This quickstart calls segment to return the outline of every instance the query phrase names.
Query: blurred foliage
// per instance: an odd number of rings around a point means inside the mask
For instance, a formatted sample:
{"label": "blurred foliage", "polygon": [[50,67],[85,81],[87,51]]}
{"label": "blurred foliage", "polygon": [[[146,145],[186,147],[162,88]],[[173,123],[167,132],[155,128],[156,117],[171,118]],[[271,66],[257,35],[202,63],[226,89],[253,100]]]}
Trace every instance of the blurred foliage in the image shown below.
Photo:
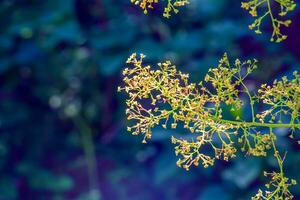
{"label": "blurred foliage", "polygon": [[[267,34],[255,39],[245,25],[250,23],[249,17],[245,16],[239,5],[230,4],[228,0],[198,0],[181,9],[179,14],[167,20],[156,14],[164,8],[158,7],[146,16],[138,8],[131,5],[130,1],[112,0],[54,0],[50,1],[34,0],[2,0],[0,4],[1,29],[0,40],[0,168],[0,199],[109,199],[206,199],[210,197],[217,199],[244,199],[255,192],[264,178],[258,173],[252,172],[247,175],[231,178],[230,174],[242,174],[245,163],[238,161],[217,164],[214,168],[207,170],[195,169],[188,173],[174,166],[175,156],[169,155],[173,147],[169,144],[168,133],[158,134],[165,131],[155,128],[152,143],[147,146],[141,145],[139,138],[132,138],[126,133],[124,96],[115,94],[120,81],[120,72],[127,57],[133,52],[141,52],[148,55],[148,61],[153,63],[161,59],[170,58],[183,71],[191,73],[191,80],[198,80],[202,78],[209,67],[214,66],[221,55],[226,51],[233,57],[256,57],[260,62],[261,68],[251,78],[247,84],[257,85],[283,75],[291,75],[294,70],[299,68],[299,30],[297,26],[300,20],[298,10],[295,11],[294,22],[288,30],[289,38],[280,45],[268,43]],[[297,145],[290,145],[289,141],[282,141],[281,146],[289,151],[286,167],[288,173],[300,175],[297,171],[300,161]],[[249,161],[247,164],[258,170],[274,168],[274,160]],[[295,188],[294,194],[300,196],[299,188]],[[286,135],[287,131],[283,130],[277,134]],[[172,135],[180,135],[179,132],[172,131]],[[266,25],[266,31],[273,31]]]}

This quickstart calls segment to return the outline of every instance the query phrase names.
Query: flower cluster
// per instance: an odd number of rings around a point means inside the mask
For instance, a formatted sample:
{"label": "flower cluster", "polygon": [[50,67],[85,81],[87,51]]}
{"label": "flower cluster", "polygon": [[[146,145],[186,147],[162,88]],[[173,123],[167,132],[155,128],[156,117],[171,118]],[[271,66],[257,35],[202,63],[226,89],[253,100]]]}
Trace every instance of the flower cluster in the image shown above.
{"label": "flower cluster", "polygon": [[208,141],[205,141],[204,137],[201,137],[197,138],[197,142],[188,142],[187,140],[179,139],[172,137],[171,140],[173,144],[177,145],[175,148],[175,153],[178,157],[179,153],[182,157],[182,159],[178,159],[177,164],[179,166],[185,168],[183,169],[189,170],[190,166],[193,165],[198,166],[201,161],[202,165],[206,168],[214,165],[214,158],[208,155],[206,155],[200,152],[201,147]]}
{"label": "flower cluster", "polygon": [[[257,68],[257,60],[249,60],[245,62],[242,62],[238,59],[235,60],[235,63],[232,67],[230,64],[226,52],[223,57],[219,62],[219,65],[215,68],[209,69],[208,73],[205,77],[205,82],[210,83],[213,87],[215,91],[216,95],[214,95],[215,101],[218,106],[222,101],[227,105],[233,105],[238,108],[242,107],[242,103],[239,98],[240,90],[241,86],[243,86],[243,81],[253,70]],[[245,68],[246,73],[242,74],[241,72],[243,67],[247,67]]]}
{"label": "flower cluster", "polygon": [[[283,160],[275,146],[277,138],[273,132],[273,128],[283,127],[293,129],[300,129],[299,118],[300,81],[298,73],[294,71],[294,79],[289,81],[286,77],[279,81],[274,81],[272,86],[263,85],[256,96],[252,95],[244,82],[247,77],[257,66],[257,60],[240,61],[236,58],[234,64],[230,64],[227,54],[222,57],[217,67],[209,70],[204,83],[200,82],[196,84],[188,82],[189,75],[181,72],[169,61],[158,63],[156,69],[143,63],[144,55],[131,54],[126,63],[133,67],[127,68],[123,71],[124,86],[117,89],[121,91],[125,91],[129,97],[126,102],[127,106],[126,113],[129,120],[133,121],[133,125],[127,127],[135,135],[144,134],[143,143],[152,137],[151,129],[155,126],[160,125],[164,128],[176,129],[179,124],[191,133],[191,139],[185,139],[172,137],[171,141],[175,145],[175,153],[179,158],[177,165],[187,170],[192,166],[203,165],[204,168],[214,165],[216,159],[221,159],[227,161],[231,158],[236,157],[236,152],[240,150],[251,156],[267,156],[268,152],[273,149],[280,169],[280,176],[273,172],[271,185],[276,188],[274,192],[275,197],[282,194],[285,200],[288,196],[289,179],[284,176],[283,169]],[[227,106],[234,108],[244,106],[243,96],[248,97],[253,121],[245,121],[241,119],[232,120],[224,119],[222,115],[223,108]],[[279,112],[290,114],[290,123],[284,123],[277,117]],[[254,103],[261,103],[269,108],[255,115]],[[261,199],[265,197],[272,200],[274,195],[264,194],[260,191],[253,199]],[[269,132],[261,133],[262,128],[269,130]],[[271,120],[266,119],[271,115]]]}
{"label": "flower cluster", "polygon": [[[199,134],[196,142],[190,142],[173,138],[172,142],[177,145],[176,154],[180,155],[184,158],[178,162],[178,166],[183,166],[187,169],[193,164],[198,163],[200,159],[205,167],[212,164],[214,159],[207,155],[200,154],[199,152],[203,146],[209,146],[213,153],[213,158],[227,160],[235,156],[236,150],[232,139],[238,132],[239,124],[226,123],[222,122],[222,109],[219,107],[223,104],[234,105],[241,105],[241,100],[237,97],[240,92],[237,88],[240,84],[242,79],[255,68],[255,61],[251,61],[243,62],[236,60],[234,67],[230,67],[227,55],[224,55],[216,69],[212,69],[206,77],[207,86],[213,88],[212,92],[201,82],[197,84],[188,84],[188,75],[176,70],[175,66],[168,61],[158,64],[158,70],[151,70],[149,66],[143,66],[143,54],[138,59],[136,54],[132,54],[126,62],[134,67],[123,71],[125,87],[119,87],[119,91],[123,90],[128,93],[130,98],[126,102],[128,107],[126,111],[129,120],[135,120],[134,125],[127,128],[135,135],[144,134],[144,138],[143,142],[151,138],[151,129],[156,125],[160,124],[164,128],[170,127],[175,129],[180,121],[185,129],[193,133]],[[239,71],[246,65],[247,72],[243,75]]]}
{"label": "flower cluster", "polygon": [[[128,130],[133,132],[134,135],[145,134],[144,142],[151,137],[151,130],[155,125],[162,124],[162,127],[167,128],[169,118],[173,117],[173,121],[171,125],[172,129],[177,127],[177,121],[182,120],[192,114],[187,111],[188,107],[187,103],[194,103],[186,100],[199,98],[198,92],[194,84],[188,85],[187,79],[188,75],[177,71],[174,65],[172,65],[170,61],[158,64],[159,70],[151,70],[149,66],[143,66],[142,60],[143,62],[144,55],[141,54],[139,59],[136,54],[132,54],[130,58],[127,60],[127,64],[133,65],[132,69],[127,68],[123,71],[125,87],[119,87],[119,91],[123,90],[128,93],[130,98],[126,102],[128,108],[126,111],[129,120],[134,120],[136,121],[135,125],[128,127]],[[202,113],[205,111],[201,108],[201,104],[205,104],[204,100],[198,99],[197,102],[197,110],[192,111],[195,113]],[[164,105],[168,105],[169,109],[165,108]],[[143,101],[143,105],[139,103]]]}
{"label": "flower cluster", "polygon": [[[178,7],[181,7],[186,5],[189,4],[189,0],[166,0],[168,1],[166,6],[164,9],[163,16],[167,18],[169,18],[173,12],[174,13],[176,14],[179,12]],[[157,3],[158,3],[159,0],[132,0],[130,1],[136,5],[139,5],[142,10],[143,8],[144,14],[146,14],[148,13],[148,9],[152,9],[154,8],[153,5]]]}
{"label": "flower cluster", "polygon": [[265,110],[261,114],[257,114],[257,118],[262,122],[267,121],[267,120],[271,122],[276,121],[276,120],[280,122],[284,121],[284,117],[288,119],[290,124],[300,124],[299,118],[300,112],[300,76],[296,70],[293,74],[294,78],[292,80],[288,80],[287,77],[284,77],[280,80],[275,80],[271,86],[269,85],[263,84],[259,90],[259,97],[264,104],[268,105],[269,109]]}
{"label": "flower cluster", "polygon": [[131,0],[131,3],[134,3],[135,5],[139,5],[142,10],[143,8],[144,14],[146,14],[148,13],[148,9],[153,9],[153,5],[159,2],[157,1],[159,0]]}
{"label": "flower cluster", "polygon": [[241,150],[244,152],[247,152],[248,155],[257,156],[267,156],[267,151],[271,149],[272,147],[272,139],[276,139],[275,135],[267,134],[262,134],[259,132],[255,132],[255,129],[249,130],[244,130],[244,134],[240,137],[239,136],[238,141],[242,146]]}
{"label": "flower cluster", "polygon": [[[254,30],[256,34],[261,34],[262,32],[260,28],[263,20],[268,17],[271,21],[272,26],[273,30],[271,38],[271,41],[280,42],[286,39],[287,35],[282,34],[281,30],[282,26],[288,27],[291,23],[291,20],[281,19],[286,16],[289,12],[294,10],[296,6],[294,0],[279,0],[281,1],[275,0],[249,0],[246,2],[242,2],[241,7],[249,12],[250,15],[255,18],[254,22],[250,25],[249,24],[249,28]],[[278,11],[275,9],[277,5],[281,9]],[[260,13],[262,14],[257,14]]]}
{"label": "flower cluster", "polygon": [[281,173],[274,172],[268,173],[269,172],[264,172],[264,176],[266,177],[270,177],[270,182],[264,185],[268,189],[265,191],[259,189],[257,194],[253,197],[252,196],[252,200],[289,200],[293,199],[293,196],[289,190],[289,187],[297,184],[296,180],[283,177]]}

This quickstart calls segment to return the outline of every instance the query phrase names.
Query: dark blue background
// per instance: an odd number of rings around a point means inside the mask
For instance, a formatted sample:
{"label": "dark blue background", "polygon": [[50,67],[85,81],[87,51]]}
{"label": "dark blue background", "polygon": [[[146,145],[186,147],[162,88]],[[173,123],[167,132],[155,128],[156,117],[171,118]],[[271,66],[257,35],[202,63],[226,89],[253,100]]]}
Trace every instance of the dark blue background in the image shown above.
{"label": "dark blue background", "polygon": [[[125,0],[1,0],[0,5],[0,173],[0,199],[59,200],[63,199],[90,200],[102,199],[106,200],[125,199],[135,200],[170,199],[212,200],[249,199],[265,181],[262,172],[276,167],[272,158],[253,158],[242,156],[228,163],[217,162],[214,167],[207,169],[201,167],[195,168],[188,172],[176,166],[176,158],[169,137],[181,131],[165,131],[155,128],[153,140],[146,145],[141,143],[142,138],[132,136],[126,132],[125,103],[125,94],[117,94],[117,86],[121,84],[121,71],[125,66],[125,59],[134,52],[147,54],[147,62],[154,64],[167,58],[177,65],[180,70],[191,74],[191,80],[196,81],[202,80],[209,67],[214,67],[225,51],[231,57],[244,59],[255,58],[259,60],[259,68],[246,83],[256,88],[262,83],[269,82],[284,75],[289,75],[300,66],[300,13],[298,9],[292,13],[293,24],[285,31],[289,37],[285,42],[278,44],[269,42],[271,31],[269,23],[262,24],[266,34],[256,35],[247,28],[252,20],[248,13],[240,9],[240,1],[220,0],[194,0],[169,20],[162,17],[162,7],[158,6],[146,16],[138,7]],[[287,130],[277,130],[277,134],[281,134],[279,145],[281,149],[289,151],[285,165],[287,176],[300,180],[300,148],[286,137]],[[300,200],[300,187],[296,186],[291,190]]]}

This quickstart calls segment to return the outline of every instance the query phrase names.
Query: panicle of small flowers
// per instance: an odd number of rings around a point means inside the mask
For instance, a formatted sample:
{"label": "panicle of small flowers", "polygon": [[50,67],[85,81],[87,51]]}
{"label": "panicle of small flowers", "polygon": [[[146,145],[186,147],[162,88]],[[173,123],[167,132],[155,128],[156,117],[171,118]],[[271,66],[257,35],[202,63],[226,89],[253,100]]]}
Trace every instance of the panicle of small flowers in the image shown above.
{"label": "panicle of small flowers", "polygon": [[[300,120],[300,76],[296,70],[293,74],[294,78],[290,80],[286,77],[284,77],[280,80],[275,80],[272,85],[263,84],[258,91],[260,100],[270,108],[265,110],[256,116],[260,122],[264,123],[264,122],[268,121],[273,124],[275,120],[276,121],[282,122],[284,116],[288,116],[291,124],[299,124]],[[296,128],[298,127],[293,127]]]}
{"label": "panicle of small flowers", "polygon": [[[257,66],[257,60],[250,60],[242,62],[238,59],[236,59],[234,64],[235,65],[231,66],[226,52],[222,58],[221,58],[217,67],[209,69],[208,73],[205,77],[205,81],[213,86],[215,93],[213,96],[217,105],[222,102],[228,105],[232,105],[238,108],[242,107],[242,102],[239,97],[240,93],[241,93],[240,89],[243,81]],[[242,70],[246,67],[246,72],[242,75]]]}
{"label": "panicle of small flowers", "polygon": [[157,1],[159,0],[130,0],[132,4],[133,2],[136,5],[140,6],[140,7],[144,12],[144,14],[147,14],[148,13],[148,9],[153,9],[153,5],[159,2]]}
{"label": "panicle of small flowers", "polygon": [[175,149],[175,153],[178,157],[179,154],[182,158],[178,159],[177,163],[176,163],[179,167],[183,167],[184,169],[189,170],[191,166],[191,165],[198,166],[200,161],[205,168],[215,165],[214,164],[214,158],[208,155],[206,155],[200,152],[200,148],[207,142],[205,138],[206,137],[199,137],[196,142],[188,142],[187,140],[179,139],[176,138],[172,136],[171,140],[173,144],[174,144],[176,145]]}
{"label": "panicle of small flowers", "polygon": [[253,127],[252,129],[248,128],[243,128],[243,132],[242,136],[238,138],[238,141],[242,146],[241,150],[245,152],[247,152],[248,155],[257,156],[267,156],[267,152],[272,148],[272,140],[276,140],[276,139],[275,135],[267,134],[262,134],[259,132],[257,132]]}
{"label": "panicle of small flowers", "polygon": [[[288,27],[291,23],[291,20],[287,20],[283,19],[282,18],[286,16],[289,12],[294,10],[296,6],[296,4],[294,0],[279,0],[281,1],[275,0],[249,0],[245,2],[242,2],[241,7],[249,12],[250,15],[255,18],[254,22],[250,25],[249,26],[250,29],[255,31],[255,33],[260,34],[262,33],[261,29],[261,24],[263,20],[268,16],[271,21],[271,22],[273,30],[271,38],[271,41],[280,42],[286,39],[287,35],[282,34],[281,30],[282,26]],[[278,13],[275,8],[277,5],[281,8],[280,9]],[[263,14],[257,14],[261,12]]]}
{"label": "panicle of small flowers", "polygon": [[[227,160],[234,157],[237,150],[234,146],[233,138],[237,135],[239,126],[234,124],[219,122],[222,117],[222,109],[217,108],[213,105],[228,104],[227,105],[240,103],[238,96],[239,91],[231,85],[236,86],[255,66],[250,60],[248,64],[247,72],[243,77],[239,71],[245,63],[236,59],[235,67],[230,67],[226,53],[222,59],[218,67],[211,70],[210,75],[207,76],[206,81],[212,84],[216,90],[211,92],[200,82],[197,86],[188,82],[188,75],[176,70],[176,67],[168,61],[162,63],[158,63],[158,69],[154,70],[149,66],[143,66],[143,61],[144,55],[141,55],[138,59],[136,54],[132,54],[127,60],[127,64],[133,65],[131,68],[127,68],[123,71],[125,87],[118,89],[129,94],[129,98],[126,102],[127,106],[126,113],[129,120],[134,120],[134,125],[128,127],[128,131],[131,131],[135,136],[141,133],[145,135],[144,142],[151,137],[151,129],[156,125],[161,124],[162,128],[167,128],[170,123],[171,128],[177,128],[178,121],[182,123],[186,129],[193,133],[199,134],[203,139],[200,146],[199,141],[193,142],[199,146],[198,151],[205,144],[211,147],[217,159]],[[190,159],[184,159],[181,163],[189,162],[186,166],[190,166]],[[205,167],[209,166],[206,162]]]}
{"label": "panicle of small flowers", "polygon": [[179,12],[178,7],[181,7],[186,5],[189,4],[189,0],[168,0],[167,6],[164,9],[163,16],[167,18],[171,17],[172,12],[174,12],[176,14]]}
{"label": "panicle of small flowers", "polygon": [[[215,159],[221,159],[227,161],[231,158],[234,158],[237,151],[235,144],[232,137],[236,134],[228,129],[233,129],[233,126],[227,125],[222,125],[212,121],[207,123],[205,123],[207,128],[202,128],[201,132],[197,134],[196,140],[189,141],[172,137],[172,143],[176,145],[175,148],[175,152],[177,156],[180,155],[181,157],[176,164],[180,167],[182,167],[188,171],[190,167],[193,163],[196,167],[200,161],[205,168],[206,168],[214,164]],[[204,149],[208,152],[211,152],[206,154],[202,153]]]}
{"label": "panicle of small flowers", "polygon": [[275,172],[267,173],[269,172],[264,172],[264,177],[269,177],[270,181],[269,183],[265,184],[266,190],[264,191],[260,189],[259,189],[257,194],[253,197],[252,196],[252,200],[292,200],[293,196],[289,190],[290,187],[296,185],[297,181],[293,179],[290,179],[286,177],[281,173]]}
{"label": "panicle of small flowers", "polygon": [[[167,18],[169,18],[173,12],[174,13],[176,14],[179,12],[178,8],[181,7],[185,6],[185,5],[189,4],[189,0],[167,0],[167,4],[165,8],[164,9],[163,16]],[[145,15],[146,14],[148,13],[148,9],[153,9],[154,7],[153,5],[158,3],[160,1],[158,0],[131,0],[131,3],[133,3],[136,5],[140,6],[141,9],[143,9]]]}
{"label": "panicle of small flowers", "polygon": [[124,87],[119,87],[118,91],[124,91],[128,94],[129,98],[126,102],[127,106],[126,113],[129,120],[134,120],[136,124],[128,127],[128,130],[133,132],[134,135],[145,134],[144,142],[151,137],[151,129],[156,125],[161,124],[163,128],[167,128],[169,122],[172,120],[171,128],[176,128],[178,121],[183,121],[190,130],[196,131],[193,127],[189,127],[189,124],[198,120],[208,115],[207,111],[205,111],[203,107],[206,103],[205,96],[201,96],[195,84],[188,84],[188,75],[176,70],[175,66],[169,61],[158,63],[158,66],[156,70],[151,69],[150,66],[143,66],[143,59],[145,56],[142,53],[138,59],[136,54],[132,54],[126,62],[133,67],[124,69],[123,74]]}

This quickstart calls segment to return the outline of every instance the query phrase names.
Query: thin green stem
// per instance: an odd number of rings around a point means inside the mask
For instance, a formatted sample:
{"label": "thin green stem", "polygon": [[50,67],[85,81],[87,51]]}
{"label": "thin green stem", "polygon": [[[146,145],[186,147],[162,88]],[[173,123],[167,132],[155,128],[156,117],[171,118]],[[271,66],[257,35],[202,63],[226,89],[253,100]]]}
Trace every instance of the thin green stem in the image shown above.
{"label": "thin green stem", "polygon": [[280,170],[280,172],[283,176],[283,160],[280,155],[278,150],[277,149],[275,142],[275,136],[273,132],[273,130],[274,129],[270,128],[270,133],[271,137],[272,145],[274,152],[274,156],[276,157]]}
{"label": "thin green stem", "polygon": [[245,85],[241,79],[240,80],[240,81],[242,85],[244,88],[245,92],[247,95],[249,99],[250,103],[251,110],[252,122],[255,122],[255,118],[254,107],[254,102],[252,97],[247,86]]}
{"label": "thin green stem", "polygon": [[71,119],[73,119],[73,123],[77,126],[81,135],[82,142],[83,148],[85,155],[87,167],[89,182],[89,186],[91,194],[90,195],[94,197],[93,198],[97,199],[101,199],[100,191],[98,189],[98,178],[96,159],[95,153],[95,149],[92,138],[92,131],[85,121],[81,116],[76,116]]}
{"label": "thin green stem", "polygon": [[274,26],[274,17],[272,12],[270,0],[266,0],[269,12],[272,23]]}
{"label": "thin green stem", "polygon": [[262,123],[256,122],[238,121],[229,120],[214,118],[212,118],[212,119],[221,123],[228,124],[238,125],[242,127],[260,127],[277,128],[296,128],[300,129],[300,124],[293,124],[271,123]]}
{"label": "thin green stem", "polygon": [[273,38],[276,34],[275,28],[276,30],[277,28],[275,23],[276,19],[274,17],[272,12],[270,0],[267,0],[267,4],[269,11],[269,13],[271,20],[273,28],[272,38],[270,39],[274,39]]}

